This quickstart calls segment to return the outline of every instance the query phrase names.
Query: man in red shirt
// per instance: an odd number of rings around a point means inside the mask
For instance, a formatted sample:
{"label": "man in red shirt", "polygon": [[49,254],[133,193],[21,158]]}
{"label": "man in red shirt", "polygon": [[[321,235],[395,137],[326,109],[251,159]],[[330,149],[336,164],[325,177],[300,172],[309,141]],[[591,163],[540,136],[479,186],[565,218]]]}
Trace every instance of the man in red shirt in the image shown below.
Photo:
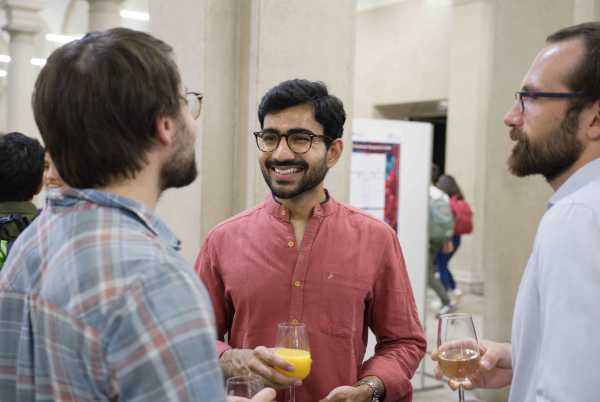
{"label": "man in red shirt", "polygon": [[[254,133],[259,151],[259,163],[265,180],[272,192],[261,205],[243,212],[219,225],[209,233],[196,262],[196,269],[209,292],[216,314],[220,360],[226,377],[251,371],[262,377],[267,384],[283,389],[297,382],[275,371],[276,367],[290,370],[291,366],[272,352],[279,322],[304,322],[308,330],[312,359],[311,373],[296,390],[297,402],[334,401],[366,402],[378,399],[389,401],[412,401],[411,378],[425,352],[426,342],[418,317],[401,249],[395,232],[386,224],[359,210],[338,202],[325,190],[323,181],[329,169],[337,163],[343,151],[342,135],[345,114],[341,100],[329,94],[324,83],[290,79],[269,90],[262,99],[258,113],[261,130]],[[375,355],[363,363],[369,327],[377,337]],[[281,393],[276,400],[288,400]]]}

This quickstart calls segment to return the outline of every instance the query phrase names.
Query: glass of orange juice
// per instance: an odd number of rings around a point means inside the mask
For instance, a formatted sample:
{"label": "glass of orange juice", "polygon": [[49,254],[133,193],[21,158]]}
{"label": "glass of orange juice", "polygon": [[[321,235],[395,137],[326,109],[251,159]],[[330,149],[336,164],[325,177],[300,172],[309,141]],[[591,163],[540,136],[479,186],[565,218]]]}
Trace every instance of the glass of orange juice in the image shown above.
{"label": "glass of orange juice", "polygon": [[[293,371],[287,371],[282,369],[276,368],[277,371],[286,376],[296,378],[303,380],[309,375],[312,359],[311,358],[307,331],[303,323],[288,322],[278,324],[275,350],[275,354],[282,358],[295,367]],[[289,402],[295,402],[295,387],[291,384]]]}

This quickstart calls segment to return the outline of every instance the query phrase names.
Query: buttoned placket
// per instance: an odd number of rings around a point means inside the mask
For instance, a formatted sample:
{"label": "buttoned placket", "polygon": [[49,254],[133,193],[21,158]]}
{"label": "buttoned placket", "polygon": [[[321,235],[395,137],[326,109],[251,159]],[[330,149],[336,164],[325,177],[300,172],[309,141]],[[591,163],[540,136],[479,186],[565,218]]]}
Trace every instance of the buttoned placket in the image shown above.
{"label": "buttoned placket", "polygon": [[323,220],[323,216],[314,214],[310,217],[305,230],[300,249],[301,250],[297,250],[294,230],[289,218],[289,213],[282,207],[280,211],[280,216],[289,224],[288,237],[284,240],[288,243],[286,245],[290,253],[297,253],[296,263],[291,273],[290,280],[290,297],[289,321],[293,323],[303,322],[303,308],[306,280],[310,268],[309,263],[311,251],[320,226]]}

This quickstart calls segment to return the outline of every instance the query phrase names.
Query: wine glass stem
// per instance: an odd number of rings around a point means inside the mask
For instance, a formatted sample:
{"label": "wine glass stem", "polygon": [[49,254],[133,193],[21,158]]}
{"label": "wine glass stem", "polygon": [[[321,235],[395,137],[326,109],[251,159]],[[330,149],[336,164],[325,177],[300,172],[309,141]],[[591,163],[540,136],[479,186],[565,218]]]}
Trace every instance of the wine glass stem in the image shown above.
{"label": "wine glass stem", "polygon": [[289,389],[290,393],[289,402],[295,402],[295,385],[290,385]]}
{"label": "wine glass stem", "polygon": [[458,388],[459,396],[459,402],[464,402],[464,391],[463,384],[459,384],[459,390]]}

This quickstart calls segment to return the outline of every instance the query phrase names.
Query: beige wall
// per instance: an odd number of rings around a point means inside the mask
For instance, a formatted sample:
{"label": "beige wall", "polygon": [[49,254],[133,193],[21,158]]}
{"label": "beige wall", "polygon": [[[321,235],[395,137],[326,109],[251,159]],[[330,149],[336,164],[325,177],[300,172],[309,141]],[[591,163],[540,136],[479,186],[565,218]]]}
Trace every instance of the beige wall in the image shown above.
{"label": "beige wall", "polygon": [[453,8],[449,2],[429,2],[418,0],[410,0],[357,13],[356,34],[356,70],[354,78],[355,93],[354,114],[357,118],[381,117],[374,108],[375,105],[381,105],[443,99],[447,98],[449,73],[448,64],[450,46],[449,39],[452,23]]}

